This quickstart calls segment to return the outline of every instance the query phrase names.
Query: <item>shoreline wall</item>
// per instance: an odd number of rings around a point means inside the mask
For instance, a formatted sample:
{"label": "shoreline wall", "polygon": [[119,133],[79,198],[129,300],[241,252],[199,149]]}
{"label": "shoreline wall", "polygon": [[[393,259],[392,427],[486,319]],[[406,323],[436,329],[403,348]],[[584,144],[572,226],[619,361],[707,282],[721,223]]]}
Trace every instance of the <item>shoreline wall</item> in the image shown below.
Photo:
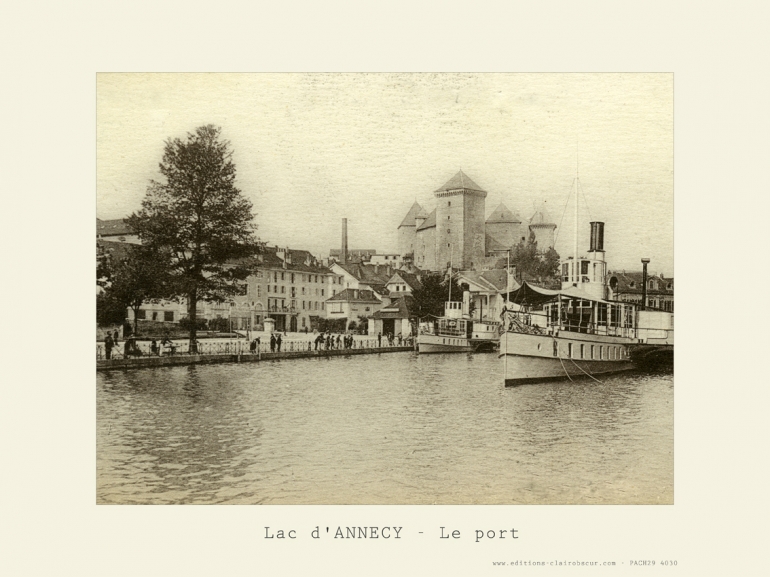
{"label": "shoreline wall", "polygon": [[333,349],[329,350],[270,352],[257,354],[222,354],[200,355],[148,356],[124,359],[105,359],[97,360],[96,371],[121,370],[166,366],[201,364],[258,362],[269,360],[324,357],[343,357],[353,355],[374,354],[398,352],[407,352],[415,350],[410,346],[389,346],[385,347],[353,349]]}

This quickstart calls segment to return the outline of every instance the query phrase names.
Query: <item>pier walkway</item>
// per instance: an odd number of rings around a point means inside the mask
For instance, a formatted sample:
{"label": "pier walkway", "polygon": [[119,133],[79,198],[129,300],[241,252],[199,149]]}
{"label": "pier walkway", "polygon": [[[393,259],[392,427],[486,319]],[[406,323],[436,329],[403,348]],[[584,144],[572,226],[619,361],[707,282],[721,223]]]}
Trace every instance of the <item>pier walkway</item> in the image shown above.
{"label": "pier walkway", "polygon": [[180,346],[172,353],[164,351],[159,355],[152,355],[144,351],[141,356],[124,357],[121,347],[112,351],[112,359],[106,359],[102,344],[97,346],[97,371],[101,371],[166,366],[198,364],[259,362],[269,360],[304,358],[340,357],[355,355],[414,351],[414,345],[389,345],[384,338],[380,347],[376,339],[355,340],[353,348],[321,348],[315,351],[314,344],[301,341],[284,341],[281,352],[271,352],[263,342],[256,353],[249,352],[249,343],[241,340],[225,342],[198,342],[198,354],[189,354],[186,344]]}

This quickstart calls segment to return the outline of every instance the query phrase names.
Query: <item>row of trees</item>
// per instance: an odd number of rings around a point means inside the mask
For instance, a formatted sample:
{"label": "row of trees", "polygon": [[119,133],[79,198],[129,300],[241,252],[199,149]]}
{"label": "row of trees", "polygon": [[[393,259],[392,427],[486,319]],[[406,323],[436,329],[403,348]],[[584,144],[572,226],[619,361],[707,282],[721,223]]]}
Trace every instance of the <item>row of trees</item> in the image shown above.
{"label": "row of trees", "polygon": [[103,250],[98,253],[97,278],[105,291],[97,297],[97,319],[100,324],[108,324],[122,318],[127,307],[137,312],[142,302],[155,299],[185,299],[187,303],[191,339],[197,338],[197,301],[225,300],[239,291],[241,283],[249,274],[248,269],[235,263],[258,252],[261,248],[255,236],[256,226],[253,220],[252,205],[235,185],[236,171],[229,142],[221,139],[221,128],[210,125],[198,128],[185,139],[167,139],[159,169],[162,179],[151,181],[140,210],[128,217],[127,224],[139,237],[141,244],[110,254]]}

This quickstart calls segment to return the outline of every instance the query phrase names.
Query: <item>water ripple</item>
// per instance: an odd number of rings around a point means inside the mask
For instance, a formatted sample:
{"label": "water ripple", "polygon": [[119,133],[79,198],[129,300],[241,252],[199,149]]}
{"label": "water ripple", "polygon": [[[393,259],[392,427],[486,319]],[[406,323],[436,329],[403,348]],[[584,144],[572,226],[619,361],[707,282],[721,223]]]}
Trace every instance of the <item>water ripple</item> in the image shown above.
{"label": "water ripple", "polygon": [[97,498],[99,503],[446,504],[467,503],[673,503],[673,375],[607,376],[602,383],[591,381],[559,382],[504,388],[496,355],[415,355],[407,352],[360,357],[275,361],[258,364],[173,367],[97,374]]}

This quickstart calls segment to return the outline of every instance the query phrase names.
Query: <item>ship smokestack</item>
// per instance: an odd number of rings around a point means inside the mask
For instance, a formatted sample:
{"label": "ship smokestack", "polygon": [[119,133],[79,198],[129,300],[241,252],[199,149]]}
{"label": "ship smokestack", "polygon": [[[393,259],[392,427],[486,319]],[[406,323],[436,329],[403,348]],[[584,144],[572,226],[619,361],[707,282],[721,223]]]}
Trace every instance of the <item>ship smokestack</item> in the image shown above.
{"label": "ship smokestack", "polygon": [[590,247],[589,252],[604,252],[603,244],[604,238],[604,222],[591,222],[590,225],[591,229],[590,240]]}
{"label": "ship smokestack", "polygon": [[342,232],[341,255],[341,263],[346,264],[348,260],[348,248],[347,225],[347,218],[342,218]]}

